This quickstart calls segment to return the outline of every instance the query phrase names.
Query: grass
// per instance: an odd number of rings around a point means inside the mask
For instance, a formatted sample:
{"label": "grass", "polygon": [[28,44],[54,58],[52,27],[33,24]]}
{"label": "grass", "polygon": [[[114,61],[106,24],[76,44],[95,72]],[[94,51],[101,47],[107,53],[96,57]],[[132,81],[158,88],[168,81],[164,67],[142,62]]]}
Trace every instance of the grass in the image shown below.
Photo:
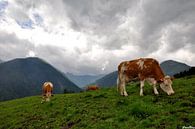
{"label": "grass", "polygon": [[41,104],[41,96],[36,96],[13,100],[4,102],[0,102],[0,129],[6,129],[10,128],[17,129],[71,129],[69,128],[78,129],[147,129],[145,128],[154,129],[171,129],[176,128],[180,129],[184,126],[195,126],[195,78],[186,77],[188,78],[183,78],[174,80],[173,87],[175,94],[171,96],[167,96],[163,91],[158,88],[160,95],[156,96],[154,95],[152,87],[147,84],[144,88],[144,92],[145,96],[139,97],[139,87],[136,82],[127,86],[128,97],[124,97],[119,95],[116,90],[116,87],[108,89],[102,89],[98,91],[93,91],[74,94],[66,94],[54,95],[51,101],[43,104]]}

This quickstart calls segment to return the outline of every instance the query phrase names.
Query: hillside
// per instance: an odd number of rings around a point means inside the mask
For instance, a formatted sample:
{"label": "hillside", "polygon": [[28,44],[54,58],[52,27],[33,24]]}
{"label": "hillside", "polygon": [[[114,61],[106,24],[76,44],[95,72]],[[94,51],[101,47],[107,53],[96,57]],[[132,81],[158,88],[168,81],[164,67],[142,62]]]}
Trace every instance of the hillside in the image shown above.
{"label": "hillside", "polygon": [[115,85],[116,85],[117,81],[118,73],[119,72],[115,71],[111,73],[110,73],[99,79],[95,81],[95,84],[101,87],[111,87]]}
{"label": "hillside", "polygon": [[99,79],[105,75],[100,74],[102,75],[75,75],[71,73],[67,73],[65,74],[66,76],[67,77],[78,86],[82,88],[87,85],[92,83],[98,79]]}
{"label": "hillside", "polygon": [[41,96],[37,96],[24,98],[5,102],[0,102],[0,129],[12,128],[17,129],[21,128],[52,129],[124,129],[165,129],[163,128],[173,129],[177,128],[180,129],[184,126],[195,126],[195,78],[186,77],[188,78],[183,78],[174,80],[173,87],[175,91],[175,94],[171,96],[168,96],[159,89],[160,95],[156,96],[152,93],[152,87],[147,85],[144,88],[145,96],[139,97],[139,86],[136,86],[136,83],[127,86],[128,97],[124,97],[119,95],[116,91],[116,87],[108,89],[102,89],[98,91],[93,91],[74,94],[68,94],[54,95],[51,101],[47,103],[41,104]]}
{"label": "hillside", "polygon": [[63,93],[64,91],[69,92],[78,92],[81,90],[77,86],[68,79],[60,72],[52,66],[46,62],[38,58],[26,58],[22,59],[16,59],[6,62],[0,64],[0,91],[1,95],[0,97],[0,101],[24,97],[27,96],[38,95],[42,93],[42,84],[46,81],[51,81],[54,85],[54,93]]}
{"label": "hillside", "polygon": [[[160,65],[163,71],[166,75],[168,75],[172,76],[176,74],[184,71],[188,71],[191,67],[183,63],[171,60],[167,60],[167,61],[162,62]],[[116,85],[117,78],[118,74],[117,76],[117,71],[113,71],[115,72],[110,73],[99,79],[95,81],[95,84],[100,86],[101,87],[110,87],[114,85]]]}
{"label": "hillside", "polygon": [[174,75],[174,77],[178,78],[192,75],[195,75],[195,67],[191,67],[188,71],[184,71]]}
{"label": "hillside", "polygon": [[168,75],[172,76],[176,74],[184,71],[188,71],[190,68],[190,66],[189,66],[184,63],[179,62],[171,60],[167,60],[167,61],[162,62],[160,65],[165,74]]}

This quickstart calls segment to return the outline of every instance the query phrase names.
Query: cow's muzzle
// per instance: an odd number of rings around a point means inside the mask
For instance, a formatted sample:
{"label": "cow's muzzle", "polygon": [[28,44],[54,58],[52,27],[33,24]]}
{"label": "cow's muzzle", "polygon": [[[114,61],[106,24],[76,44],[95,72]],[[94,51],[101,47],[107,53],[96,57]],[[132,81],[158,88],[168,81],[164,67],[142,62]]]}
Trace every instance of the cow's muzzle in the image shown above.
{"label": "cow's muzzle", "polygon": [[167,93],[169,96],[175,93],[174,92],[174,91]]}

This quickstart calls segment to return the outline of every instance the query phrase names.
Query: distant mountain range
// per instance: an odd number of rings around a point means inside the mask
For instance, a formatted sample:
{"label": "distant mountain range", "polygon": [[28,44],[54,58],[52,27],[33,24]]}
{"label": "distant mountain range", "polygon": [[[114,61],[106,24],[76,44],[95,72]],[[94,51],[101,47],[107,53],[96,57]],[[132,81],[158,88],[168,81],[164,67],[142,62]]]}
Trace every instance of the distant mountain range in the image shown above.
{"label": "distant mountain range", "polygon": [[184,71],[174,75],[174,77],[179,78],[183,77],[188,76],[194,75],[195,78],[195,67],[191,67],[187,72],[186,70]]}
{"label": "distant mountain range", "polygon": [[0,58],[0,63],[2,63],[3,62]]}
{"label": "distant mountain range", "polygon": [[162,69],[166,75],[172,76],[176,74],[184,71],[188,71],[191,67],[184,63],[179,62],[171,60],[167,60],[167,61],[162,62],[160,65]]}
{"label": "distant mountain range", "polygon": [[99,79],[95,81],[96,82],[94,83],[100,87],[110,87],[116,85],[117,81],[118,73],[118,71],[113,71],[115,72],[110,73]]}
{"label": "distant mountain range", "polygon": [[[104,76],[105,75],[74,75],[70,73],[65,73],[67,74],[62,73],[55,68],[54,67],[43,60],[35,57],[36,58],[22,58],[11,60],[12,61],[2,62],[0,59],[0,101],[7,100],[29,96],[36,95],[40,95],[42,91],[42,84],[46,81],[51,81],[54,85],[54,93],[75,92],[79,92],[82,90],[78,87],[84,88],[83,87],[90,84],[95,84],[101,87],[108,87],[115,86],[118,74],[117,71],[115,71]],[[161,63],[160,65],[166,75],[170,75],[172,76],[181,72],[184,72],[181,76],[184,74],[189,74],[194,73],[194,69],[187,65],[186,64],[171,60],[169,60]],[[192,70],[190,72],[186,73],[189,69],[191,69]]]}
{"label": "distant mountain range", "polygon": [[16,59],[6,62],[1,63],[0,66],[0,101],[24,97],[26,96],[39,95],[42,93],[42,84],[46,81],[51,81],[54,85],[54,93],[75,92],[79,92],[82,90],[81,89],[68,79],[59,71],[49,64],[41,59],[37,58],[26,58],[22,59]]}
{"label": "distant mountain range", "polygon": [[94,82],[98,79],[102,78],[104,75],[103,74],[97,75],[75,75],[71,73],[67,73],[65,74],[66,76],[67,77],[78,86],[82,88],[85,87],[85,86],[90,84]]}
{"label": "distant mountain range", "polygon": [[[167,60],[167,61],[162,62],[160,65],[164,73],[167,75],[173,76],[174,75],[184,71],[188,71],[191,67],[183,63],[171,60]],[[117,77],[118,77],[118,73],[119,72],[115,71],[111,73],[110,73],[99,79],[94,82],[97,85],[101,87],[110,87],[116,85]]]}

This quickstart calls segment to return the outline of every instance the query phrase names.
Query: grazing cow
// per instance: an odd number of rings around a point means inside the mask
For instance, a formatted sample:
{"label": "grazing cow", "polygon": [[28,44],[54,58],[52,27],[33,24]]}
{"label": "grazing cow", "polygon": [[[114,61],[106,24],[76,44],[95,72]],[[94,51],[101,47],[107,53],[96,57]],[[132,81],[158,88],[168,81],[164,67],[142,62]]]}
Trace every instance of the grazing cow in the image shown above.
{"label": "grazing cow", "polygon": [[86,89],[87,91],[94,90],[98,90],[100,88],[98,86],[94,85],[90,86],[89,85]]}
{"label": "grazing cow", "polygon": [[125,88],[126,83],[135,80],[140,80],[140,96],[143,96],[143,91],[144,83],[146,80],[149,84],[153,85],[153,89],[155,94],[159,94],[156,88],[156,84],[159,83],[162,90],[168,94],[169,95],[174,94],[174,92],[172,88],[172,81],[170,77],[169,76],[165,76],[163,72],[160,67],[159,63],[154,59],[150,58],[142,58],[138,59],[130,61],[125,61],[121,63],[120,64],[118,67],[118,72],[117,87],[121,95],[128,96],[128,95]]}
{"label": "grazing cow", "polygon": [[43,98],[42,102],[45,101],[50,101],[50,97],[54,95],[52,94],[53,90],[53,84],[50,82],[45,82],[42,87],[42,90],[43,94],[42,92]]}

